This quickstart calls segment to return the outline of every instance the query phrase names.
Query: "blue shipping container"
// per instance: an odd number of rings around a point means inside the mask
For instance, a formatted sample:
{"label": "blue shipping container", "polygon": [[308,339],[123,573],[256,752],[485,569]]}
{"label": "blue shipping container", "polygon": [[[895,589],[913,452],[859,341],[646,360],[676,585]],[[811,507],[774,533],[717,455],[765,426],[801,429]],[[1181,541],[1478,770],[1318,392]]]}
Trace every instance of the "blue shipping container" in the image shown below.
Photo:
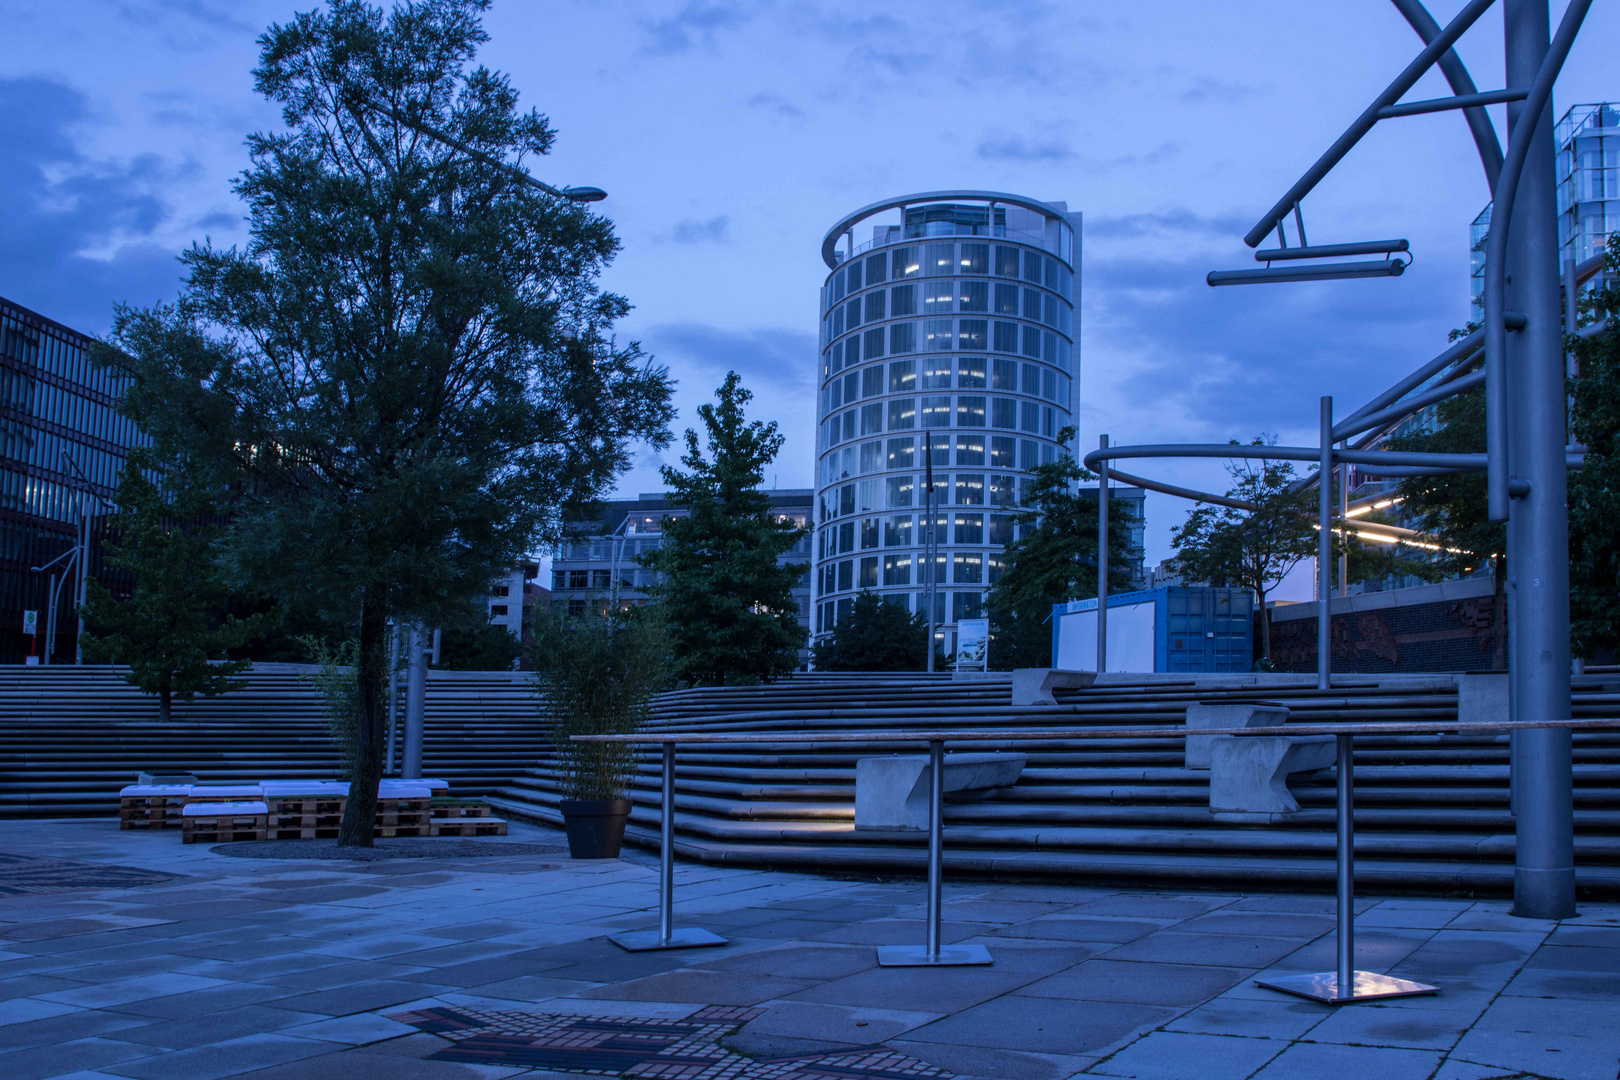
{"label": "blue shipping container", "polygon": [[[1110,595],[1108,599],[1108,671],[1198,672],[1249,672],[1253,663],[1254,596],[1244,589],[1183,587],[1179,586]],[[1094,598],[1053,605],[1053,666],[1078,670],[1095,669],[1097,602]]]}

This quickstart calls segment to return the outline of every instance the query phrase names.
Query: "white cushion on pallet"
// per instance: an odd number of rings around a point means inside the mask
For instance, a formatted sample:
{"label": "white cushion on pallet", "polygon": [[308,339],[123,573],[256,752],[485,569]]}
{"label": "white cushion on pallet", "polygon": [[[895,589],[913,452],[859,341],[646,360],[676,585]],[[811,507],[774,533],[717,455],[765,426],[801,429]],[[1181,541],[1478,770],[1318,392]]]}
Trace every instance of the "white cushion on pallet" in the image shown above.
{"label": "white cushion on pallet", "polygon": [[182,814],[186,817],[225,817],[268,814],[268,806],[263,801],[244,801],[240,802],[192,803],[183,807]]}
{"label": "white cushion on pallet", "polygon": [[120,797],[141,797],[178,795],[189,794],[192,789],[192,785],[137,785],[124,786],[120,791]]}
{"label": "white cushion on pallet", "polygon": [[265,796],[279,798],[306,797],[347,797],[349,786],[347,782],[310,780],[277,781],[261,781],[260,786]]}
{"label": "white cushion on pallet", "polygon": [[199,785],[192,786],[190,793],[191,800],[258,800],[263,798],[263,790],[259,784],[220,785]]}
{"label": "white cushion on pallet", "polygon": [[382,780],[379,786],[379,798],[400,799],[421,799],[430,798],[432,794],[432,787],[426,781]]}

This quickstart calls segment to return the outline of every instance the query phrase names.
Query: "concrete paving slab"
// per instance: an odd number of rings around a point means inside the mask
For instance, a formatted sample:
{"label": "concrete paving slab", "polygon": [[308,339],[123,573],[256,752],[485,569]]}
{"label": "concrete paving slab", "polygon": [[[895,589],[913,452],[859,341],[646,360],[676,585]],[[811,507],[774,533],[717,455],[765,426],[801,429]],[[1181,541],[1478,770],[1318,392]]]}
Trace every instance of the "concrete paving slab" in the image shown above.
{"label": "concrete paving slab", "polygon": [[789,1000],[881,1008],[902,1004],[908,1009],[940,1014],[953,1013],[1012,991],[1036,979],[1036,975],[967,967],[878,967],[784,996]]}
{"label": "concrete paving slab", "polygon": [[1248,977],[1247,969],[1094,959],[1079,964],[1060,973],[1025,986],[1019,993],[1032,996],[1164,1006],[1196,1006],[1216,996]]}
{"label": "concrete paving slab", "polygon": [[1011,1051],[985,1047],[917,1042],[902,1038],[888,1040],[887,1044],[905,1054],[946,1070],[959,1077],[992,1080],[1063,1080],[1081,1073],[1097,1060],[1089,1056],[1045,1054]]}
{"label": "concrete paving slab", "polygon": [[1260,969],[1297,950],[1299,940],[1247,935],[1192,934],[1170,930],[1149,935],[1101,954],[1106,959]]}
{"label": "concrete paving slab", "polygon": [[901,1010],[853,1005],[847,1006],[796,1001],[785,1001],[771,1005],[763,1015],[742,1025],[738,1037],[765,1036],[802,1040],[845,1046],[876,1045],[938,1019],[939,1013],[922,1010]]}
{"label": "concrete paving slab", "polygon": [[257,1033],[272,1032],[322,1019],[320,1014],[256,1005],[247,1006],[175,1020],[156,1022],[103,1034],[108,1037],[152,1048],[151,1053],[189,1048],[228,1040]]}
{"label": "concrete paving slab", "polygon": [[1201,1080],[1244,1080],[1285,1050],[1290,1044],[1283,1040],[1200,1034],[1169,1031],[1155,1031],[1088,1069],[1088,1074],[1138,1078],[1142,1080],[1186,1080],[1193,1073]]}
{"label": "concrete paving slab", "polygon": [[40,1080],[57,1077],[66,1072],[94,1069],[151,1056],[155,1051],[150,1047],[97,1037],[92,1037],[16,1051],[0,1055],[0,1075],[10,1080]]}
{"label": "concrete paving slab", "polygon": [[1041,998],[1010,994],[970,1008],[914,1030],[910,1040],[1073,1055],[1107,1054],[1125,1041],[1176,1016],[1174,1009],[1136,1005]]}
{"label": "concrete paving slab", "polygon": [[1440,1064],[1442,1056],[1439,1052],[1367,1046],[1353,1046],[1296,1042],[1253,1075],[1253,1080],[1300,1080],[1307,1077],[1330,1077],[1334,1080],[1427,1080]]}
{"label": "concrete paving slab", "polygon": [[225,1077],[235,1077],[272,1066],[332,1052],[334,1043],[273,1034],[256,1034],[226,1041],[115,1064],[104,1070],[141,1080],[218,1080]]}

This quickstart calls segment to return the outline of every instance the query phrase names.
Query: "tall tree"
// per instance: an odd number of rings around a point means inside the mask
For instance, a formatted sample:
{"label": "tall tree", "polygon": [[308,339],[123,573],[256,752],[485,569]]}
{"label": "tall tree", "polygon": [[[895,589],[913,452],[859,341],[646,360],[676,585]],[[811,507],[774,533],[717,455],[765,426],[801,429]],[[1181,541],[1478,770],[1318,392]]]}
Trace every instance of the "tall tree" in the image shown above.
{"label": "tall tree", "polygon": [[[1099,504],[1096,499],[1081,496],[1079,484],[1097,478],[1066,452],[1053,462],[1035,466],[1022,508],[1012,517],[1022,536],[1003,550],[1004,566],[985,599],[993,636],[989,652],[991,665],[999,669],[1051,666],[1052,661],[1051,616],[1054,603],[1096,597],[1098,549]],[[1130,525],[1123,514],[1109,514],[1109,552],[1122,554],[1130,544]],[[1125,559],[1110,559],[1109,591],[1124,590],[1131,585],[1130,573]],[[1059,433],[1060,442],[1068,443],[1075,435],[1072,426]]]}
{"label": "tall tree", "polygon": [[[1430,534],[1439,549],[1430,553],[1428,561],[1443,577],[1470,574],[1487,558],[1493,565],[1494,637],[1492,667],[1506,668],[1506,525],[1488,520],[1485,474],[1481,472],[1462,472],[1405,478],[1397,489],[1401,517],[1406,524]],[[1392,450],[1446,453],[1481,453],[1485,451],[1486,409],[1484,388],[1477,388],[1438,404],[1433,429],[1389,440]],[[1453,341],[1471,332],[1475,326],[1452,332]]]}
{"label": "tall tree", "polygon": [[218,567],[223,504],[213,493],[187,483],[183,475],[169,476],[162,490],[146,475],[147,457],[139,451],[131,454],[119,482],[115,538],[108,553],[109,563],[134,575],[134,586],[128,597],[117,597],[94,581],[88,585],[85,654],[91,661],[128,664],[127,681],[158,699],[161,720],[170,720],[172,701],[217,696],[246,685],[236,678],[250,662],[227,657],[265,629],[270,617],[264,613],[239,617],[228,611],[233,597]]}
{"label": "tall tree", "polygon": [[660,469],[674,506],[687,508],[688,514],[664,519],[662,546],[640,556],[638,561],[661,575],[652,592],[666,609],[678,677],[695,684],[722,685],[766,681],[792,672],[806,636],[791,592],[807,571],[807,563],[778,565],[778,557],[790,550],[806,531],[776,513],[760,484],[784,441],[775,422],[746,421],[743,409],[752,396],[732,370],[717,391],[717,401],[698,408],[706,434],[707,457],[693,428],[685,430],[684,472],[667,465]]}
{"label": "tall tree", "polygon": [[1576,656],[1591,656],[1600,650],[1620,651],[1620,496],[1620,232],[1609,236],[1606,252],[1607,274],[1605,287],[1589,291],[1580,302],[1581,323],[1605,326],[1604,332],[1573,342],[1578,366],[1573,388],[1573,435],[1587,450],[1583,469],[1570,472],[1569,487],[1573,643]]}
{"label": "tall tree", "polygon": [[904,606],[864,590],[855,597],[846,617],[839,621],[831,636],[815,643],[814,660],[818,671],[923,671],[927,665],[927,627],[924,613],[911,613]]}
{"label": "tall tree", "polygon": [[419,0],[384,11],[355,0],[333,0],[262,35],[255,87],[283,110],[284,130],[249,136],[250,166],[234,185],[249,212],[249,239],[241,250],[195,246],[184,255],[187,283],[176,305],[119,312],[106,362],[125,368],[134,383],[127,402],[165,460],[238,483],[227,549],[241,578],[255,577],[284,604],[339,615],[357,637],[358,758],[339,843],[369,846],[385,735],[388,619],[437,623],[486,590],[491,577],[557,535],[564,512],[597,497],[627,465],[633,439],[666,444],[670,388],[664,369],[648,364],[637,345],[615,347],[606,333],[630,305],[597,285],[600,271],[619,249],[610,222],[527,181],[521,163],[551,150],[555,135],[544,115],[521,110],[507,78],[475,63],[487,0]]}
{"label": "tall tree", "polygon": [[[1266,594],[1302,561],[1317,554],[1314,507],[1316,492],[1293,492],[1288,489],[1297,478],[1292,463],[1257,458],[1228,465],[1233,482],[1226,497],[1258,506],[1251,511],[1212,504],[1198,504],[1172,536],[1175,568],[1185,580],[1247,589],[1254,593],[1261,611],[1262,650],[1268,659],[1271,652],[1271,618],[1266,606]],[[1265,435],[1252,441],[1251,446],[1268,446],[1276,440]]]}

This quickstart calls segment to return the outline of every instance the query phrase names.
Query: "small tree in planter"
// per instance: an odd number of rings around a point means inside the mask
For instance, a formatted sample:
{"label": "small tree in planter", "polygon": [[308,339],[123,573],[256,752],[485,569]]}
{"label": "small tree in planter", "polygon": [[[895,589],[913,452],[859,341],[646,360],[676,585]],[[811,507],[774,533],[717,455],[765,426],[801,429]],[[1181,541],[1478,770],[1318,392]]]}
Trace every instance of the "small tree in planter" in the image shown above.
{"label": "small tree in planter", "polygon": [[548,605],[536,613],[531,656],[544,715],[551,724],[566,798],[560,803],[573,858],[612,858],[618,855],[631,805],[627,793],[637,765],[638,749],[625,743],[572,742],[574,735],[621,735],[638,733],[650,714],[651,697],[666,684],[670,652],[663,624],[655,612],[647,609],[603,614],[600,610],[572,617]]}

